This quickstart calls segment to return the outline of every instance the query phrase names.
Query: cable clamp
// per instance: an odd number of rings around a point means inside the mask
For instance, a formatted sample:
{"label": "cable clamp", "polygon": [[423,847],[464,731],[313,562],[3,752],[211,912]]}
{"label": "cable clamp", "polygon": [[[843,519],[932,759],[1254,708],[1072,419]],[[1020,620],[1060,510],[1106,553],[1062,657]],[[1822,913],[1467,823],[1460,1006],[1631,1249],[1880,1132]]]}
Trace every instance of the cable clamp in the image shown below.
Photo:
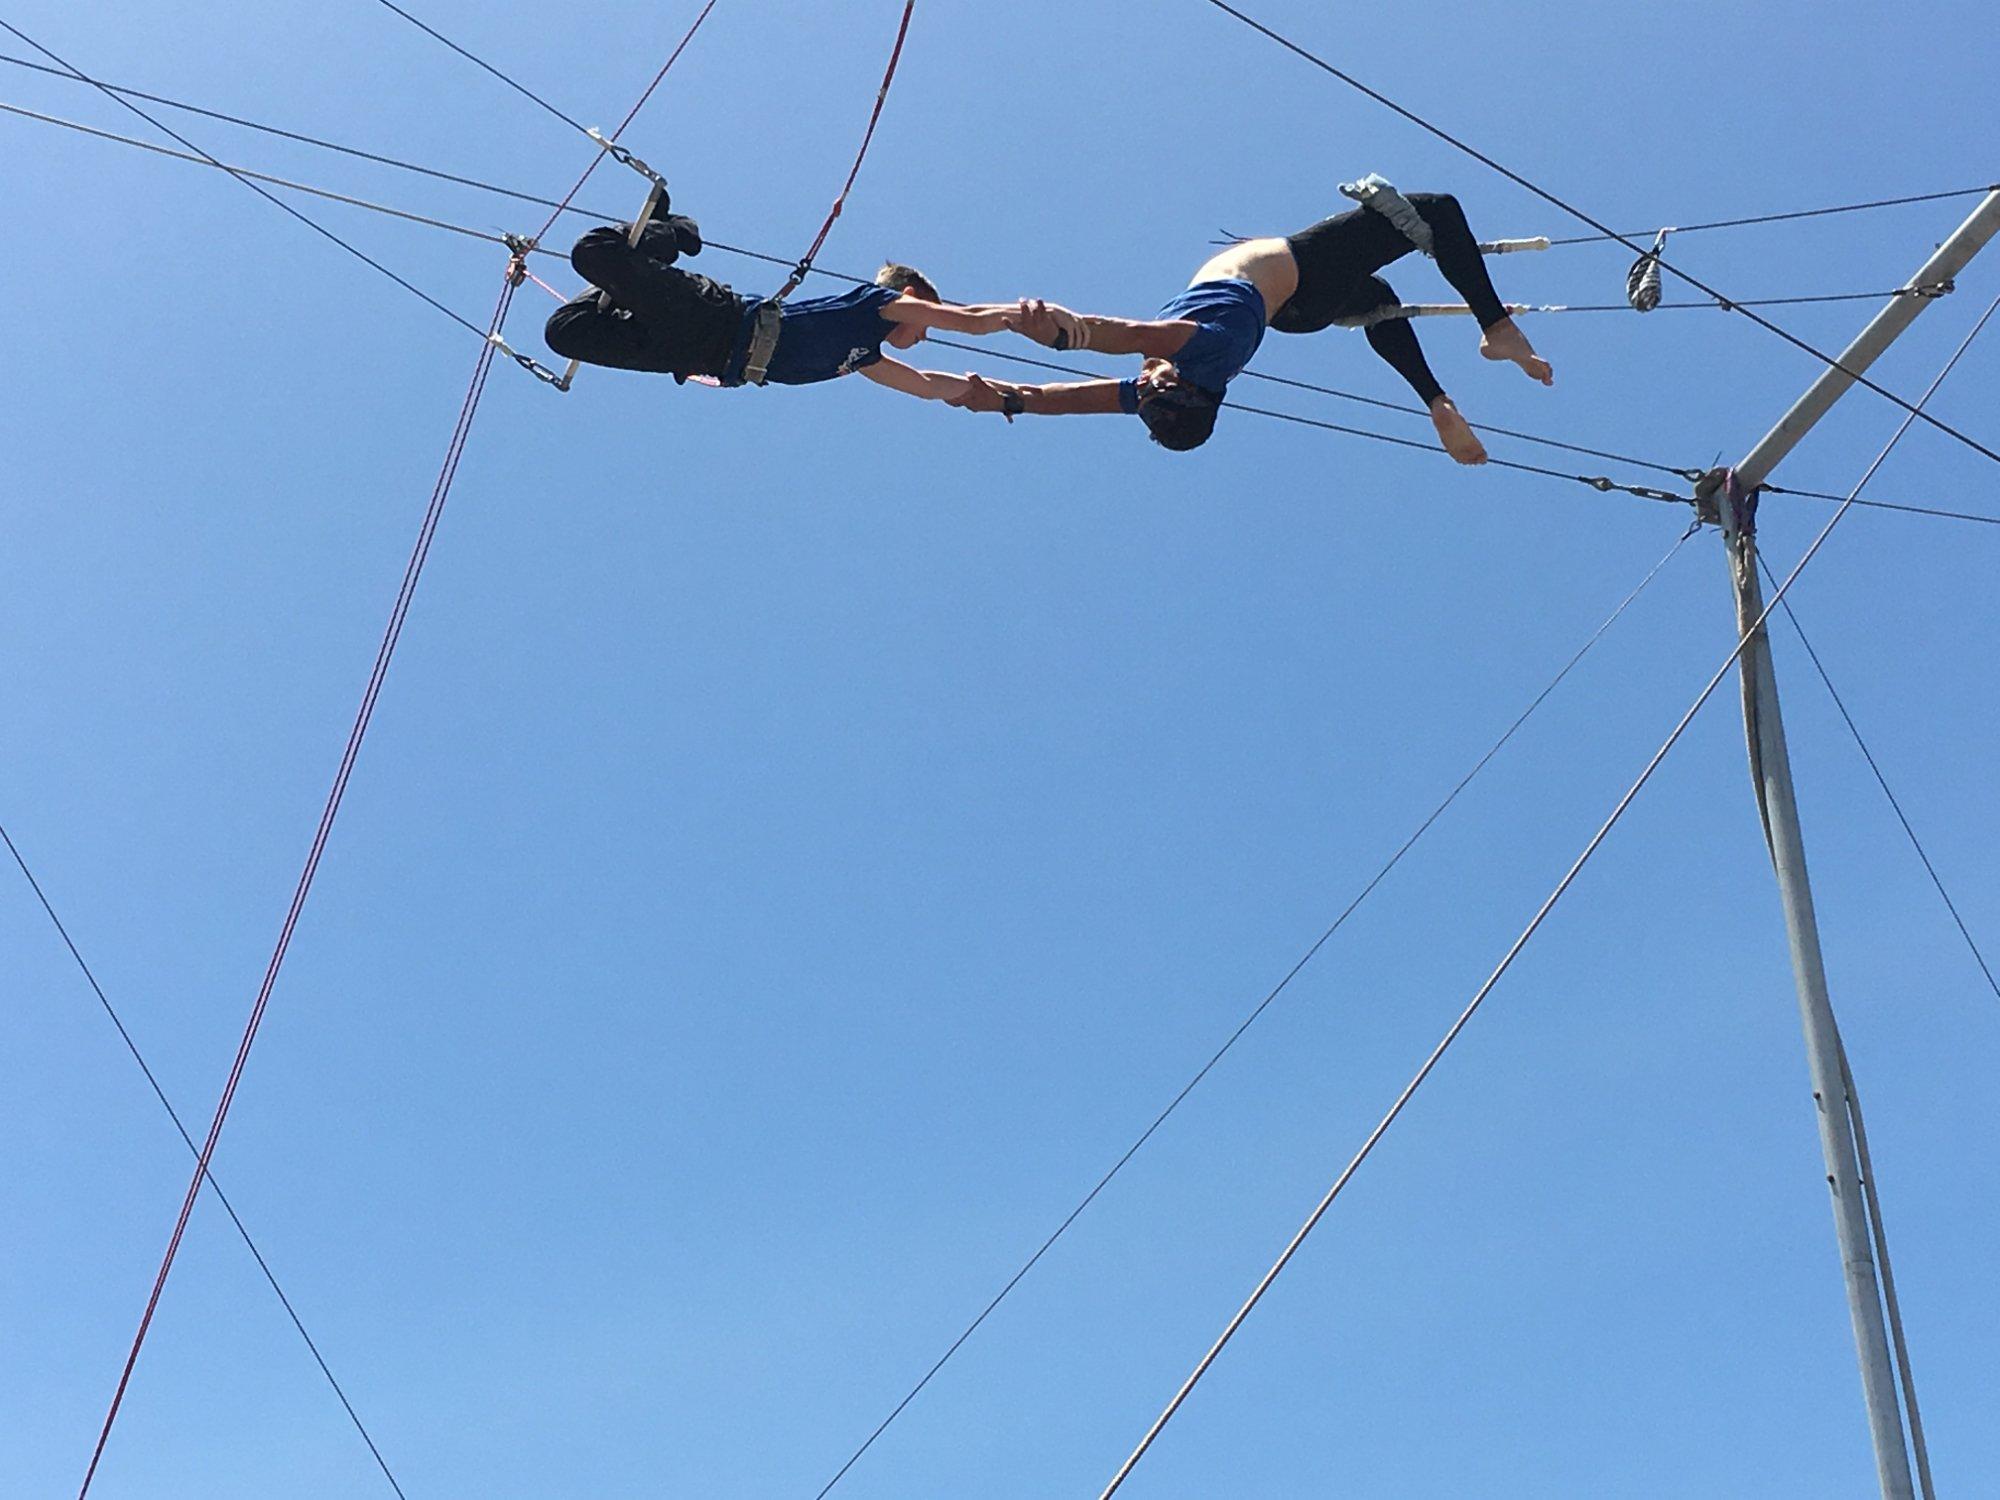
{"label": "cable clamp", "polygon": [[1725,468],[1715,468],[1704,472],[1695,481],[1694,503],[1697,521],[1720,527],[1723,522],[1719,501],[1721,491],[1730,478],[1730,471]]}
{"label": "cable clamp", "polygon": [[775,303],[781,303],[791,295],[803,282],[813,268],[809,257],[796,263],[784,285],[770,300]]}
{"label": "cable clamp", "polygon": [[586,133],[599,144],[602,151],[613,159],[637,172],[655,185],[664,193],[667,186],[665,179],[645,162],[628,149],[605,135],[596,127],[589,127]]}
{"label": "cable clamp", "polygon": [[511,253],[506,269],[505,275],[508,286],[517,288],[524,284],[527,276],[527,256],[538,246],[535,239],[505,231],[500,238]]}
{"label": "cable clamp", "polygon": [[568,380],[532,358],[513,349],[497,331],[487,336],[487,341],[499,352],[504,354],[540,381],[564,392],[570,388]]}
{"label": "cable clamp", "polygon": [[1953,293],[1956,289],[1954,280],[1949,277],[1941,281],[1907,288],[1904,294],[1928,300],[1933,300]]}

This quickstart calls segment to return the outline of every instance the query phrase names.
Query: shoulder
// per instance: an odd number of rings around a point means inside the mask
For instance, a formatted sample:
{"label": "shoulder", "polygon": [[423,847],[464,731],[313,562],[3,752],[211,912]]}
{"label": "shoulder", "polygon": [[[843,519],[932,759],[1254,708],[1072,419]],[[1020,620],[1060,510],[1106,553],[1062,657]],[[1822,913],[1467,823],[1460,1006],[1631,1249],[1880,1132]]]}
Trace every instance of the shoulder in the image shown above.
{"label": "shoulder", "polygon": [[847,291],[829,296],[791,300],[782,305],[786,318],[808,317],[835,314],[850,314],[861,310],[878,311],[897,300],[902,293],[872,283],[851,288]]}

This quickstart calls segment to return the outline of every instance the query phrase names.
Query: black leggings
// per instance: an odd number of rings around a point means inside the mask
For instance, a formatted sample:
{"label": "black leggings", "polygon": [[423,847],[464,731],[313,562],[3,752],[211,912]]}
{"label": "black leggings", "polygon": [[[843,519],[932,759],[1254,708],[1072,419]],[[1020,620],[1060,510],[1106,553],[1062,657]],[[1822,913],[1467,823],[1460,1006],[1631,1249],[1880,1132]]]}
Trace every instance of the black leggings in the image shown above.
{"label": "black leggings", "polygon": [[[1338,320],[1400,303],[1394,291],[1376,272],[1417,248],[1384,214],[1362,206],[1329,218],[1287,239],[1299,268],[1299,289],[1270,322],[1280,333],[1318,332]],[[1483,330],[1507,318],[1457,199],[1447,194],[1411,193],[1405,196],[1431,228],[1434,256],[1443,275],[1467,302]],[[1369,345],[1403,376],[1426,406],[1443,394],[1408,319],[1389,319],[1366,327]]]}
{"label": "black leggings", "polygon": [[[721,375],[743,316],[744,299],[714,280],[672,266],[677,243],[671,227],[654,221],[642,231],[637,247],[629,243],[627,227],[602,227],[587,232],[572,249],[571,264],[592,286],[549,317],[544,340],[556,354],[595,365],[673,374],[683,380],[692,375]],[[612,299],[609,308],[599,306],[599,288]]]}

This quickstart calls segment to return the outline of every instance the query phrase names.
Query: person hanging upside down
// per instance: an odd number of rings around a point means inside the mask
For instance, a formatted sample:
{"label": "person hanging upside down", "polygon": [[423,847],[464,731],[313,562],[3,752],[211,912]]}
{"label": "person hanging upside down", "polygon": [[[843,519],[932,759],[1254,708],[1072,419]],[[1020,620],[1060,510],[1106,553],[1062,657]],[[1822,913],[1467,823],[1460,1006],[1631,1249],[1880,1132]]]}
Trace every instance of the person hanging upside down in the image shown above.
{"label": "person hanging upside down", "polygon": [[[970,377],[970,388],[954,404],[1007,414],[1137,413],[1154,440],[1173,451],[1187,451],[1207,441],[1229,382],[1249,363],[1268,326],[1285,333],[1316,333],[1340,320],[1398,304],[1397,295],[1377,273],[1418,246],[1383,209],[1366,204],[1288,237],[1240,240],[1205,262],[1187,290],[1166,304],[1152,322],[1079,315],[1052,304],[1027,302],[1012,326],[1044,345],[1145,357],[1138,378],[1020,386]],[[1446,194],[1394,195],[1394,202],[1413,206],[1427,232],[1440,271],[1471,307],[1481,329],[1480,352],[1488,359],[1511,362],[1545,386],[1553,383],[1552,367],[1536,353],[1498,298],[1458,201]],[[1423,399],[1445,450],[1462,465],[1486,462],[1485,448],[1429,367],[1407,318],[1369,324],[1366,340]]]}
{"label": "person hanging upside down", "polygon": [[883,356],[882,345],[910,349],[933,327],[977,335],[1002,331],[1021,305],[962,306],[944,303],[930,280],[910,266],[889,264],[871,284],[831,297],[782,302],[740,295],[728,286],[673,265],[680,254],[697,255],[703,244],[694,221],[668,212],[664,198],[632,244],[629,226],[593,228],[576,242],[571,265],[592,285],[551,315],[545,329],[546,344],[559,356],[609,368],[671,373],[677,382],[705,376],[723,385],[816,383],[857,371],[880,384],[925,399],[953,401],[970,391],[967,378],[921,370]]}

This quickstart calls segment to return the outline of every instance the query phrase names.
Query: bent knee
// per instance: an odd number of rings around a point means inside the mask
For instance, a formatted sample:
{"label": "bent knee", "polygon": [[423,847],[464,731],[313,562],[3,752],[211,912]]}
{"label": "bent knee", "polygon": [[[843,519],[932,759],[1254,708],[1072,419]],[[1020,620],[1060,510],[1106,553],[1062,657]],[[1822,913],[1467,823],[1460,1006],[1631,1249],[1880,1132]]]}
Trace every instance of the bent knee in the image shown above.
{"label": "bent knee", "polygon": [[544,341],[548,348],[560,357],[572,359],[582,357],[584,341],[582,337],[583,326],[591,315],[573,304],[560,308],[549,317],[544,328]]}
{"label": "bent knee", "polygon": [[622,262],[629,245],[624,231],[610,227],[599,227],[586,232],[573,246],[570,256],[571,265],[580,275],[596,284],[601,284],[599,277],[601,273],[612,270]]}

